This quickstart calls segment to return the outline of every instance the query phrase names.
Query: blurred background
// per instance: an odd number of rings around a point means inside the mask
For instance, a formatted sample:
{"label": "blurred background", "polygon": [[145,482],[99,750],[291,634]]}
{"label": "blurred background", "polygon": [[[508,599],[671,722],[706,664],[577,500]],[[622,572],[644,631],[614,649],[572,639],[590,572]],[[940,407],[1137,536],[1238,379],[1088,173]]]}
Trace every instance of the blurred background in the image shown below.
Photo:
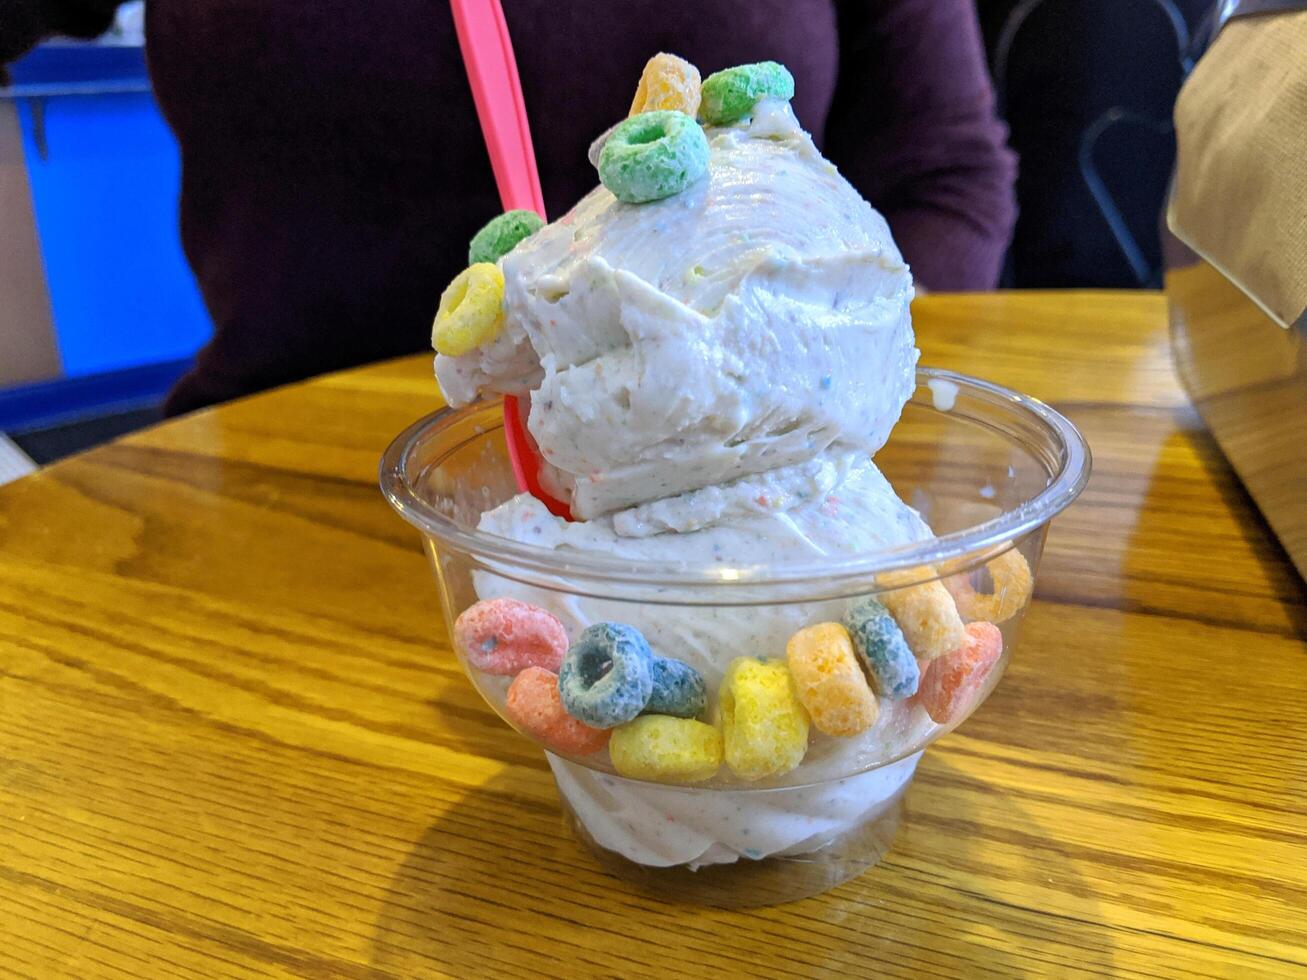
{"label": "blurred background", "polygon": [[[143,51],[142,3],[121,7],[114,28],[96,42],[50,41],[11,66],[9,86],[0,88],[0,480],[158,419],[160,401],[210,334],[210,322],[180,248],[177,218],[179,179],[176,147],[151,95]],[[1006,288],[1154,288],[1161,285],[1160,216],[1175,153],[1170,110],[1181,83],[1207,38],[1212,0],[977,0],[998,101],[1021,162],[1017,190],[1020,214],[1002,278]]]}

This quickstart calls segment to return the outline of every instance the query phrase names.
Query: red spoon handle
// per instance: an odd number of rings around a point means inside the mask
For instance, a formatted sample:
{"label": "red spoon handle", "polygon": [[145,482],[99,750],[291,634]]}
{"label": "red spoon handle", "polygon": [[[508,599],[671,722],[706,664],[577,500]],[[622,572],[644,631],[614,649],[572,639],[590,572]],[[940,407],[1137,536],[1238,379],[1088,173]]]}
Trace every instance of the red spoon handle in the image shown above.
{"label": "red spoon handle", "polygon": [[[521,209],[532,210],[545,218],[545,209],[516,62],[500,0],[451,0],[451,11],[497,187],[505,210]],[[518,488],[540,499],[553,514],[571,520],[567,505],[545,492],[540,482],[540,455],[526,427],[523,408],[516,397],[504,396],[504,427],[508,452]]]}

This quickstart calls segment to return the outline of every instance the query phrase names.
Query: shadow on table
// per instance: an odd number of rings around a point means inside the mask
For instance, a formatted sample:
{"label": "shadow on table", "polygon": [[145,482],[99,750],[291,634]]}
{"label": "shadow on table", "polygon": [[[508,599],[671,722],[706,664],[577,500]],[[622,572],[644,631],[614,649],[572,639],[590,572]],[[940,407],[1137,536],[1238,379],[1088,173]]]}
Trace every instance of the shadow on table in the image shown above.
{"label": "shadow on table", "polygon": [[[1193,452],[1231,515],[1245,547],[1265,575],[1271,593],[1282,605],[1287,621],[1285,625],[1295,638],[1307,640],[1307,604],[1302,580],[1298,577],[1291,557],[1251,495],[1196,412],[1190,409],[1186,416],[1187,429],[1169,438],[1166,448]],[[1166,500],[1165,489],[1157,485],[1156,468],[1148,489],[1149,499]],[[1141,511],[1141,521],[1160,510],[1155,507],[1143,507]]]}
{"label": "shadow on table", "polygon": [[1056,975],[1070,973],[1114,974],[1114,938],[1080,869],[1084,859],[1061,840],[1047,807],[984,782],[939,751],[927,751],[908,797],[902,828],[885,861],[865,875],[831,892],[823,920],[862,929],[866,955],[911,976],[953,971],[966,964],[961,975]]}
{"label": "shadow on table", "polygon": [[[1046,968],[1111,971],[1111,936],[1086,903],[1090,887],[1078,879],[1074,864],[1010,796],[993,792],[956,768],[928,757],[908,798],[903,830],[884,864],[822,896],[768,909],[734,911],[661,901],[603,872],[595,859],[565,831],[556,799],[540,783],[517,787],[506,776],[494,779],[457,801],[428,829],[393,876],[374,930],[371,966],[402,976],[440,969],[454,974],[532,972],[572,976],[638,973],[655,965],[668,972],[806,973],[875,971],[914,975],[963,962],[979,973],[1021,974]],[[1079,903],[1075,918],[1037,907],[1052,890]]]}

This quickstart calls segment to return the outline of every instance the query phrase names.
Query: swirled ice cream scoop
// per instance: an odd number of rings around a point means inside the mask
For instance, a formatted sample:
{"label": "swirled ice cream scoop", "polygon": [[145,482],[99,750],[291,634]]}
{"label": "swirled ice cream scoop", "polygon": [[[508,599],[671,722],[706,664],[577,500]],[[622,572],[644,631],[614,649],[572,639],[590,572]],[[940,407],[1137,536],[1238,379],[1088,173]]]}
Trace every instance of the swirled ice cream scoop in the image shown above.
{"label": "swirled ice cream scoop", "polygon": [[463,404],[485,390],[530,396],[529,428],[541,451],[547,486],[584,520],[813,461],[833,448],[873,454],[884,443],[911,391],[916,355],[910,322],[911,278],[883,220],[819,153],[784,102],[766,102],[744,124],[709,130],[709,174],[682,193],[651,204],[624,205],[601,185],[569,213],[526,240],[501,260],[505,281],[505,327],[491,345],[460,357],[437,356],[436,374],[450,403]]}
{"label": "swirled ice cream scoop", "polygon": [[[525,239],[498,262],[504,277],[503,325],[491,343],[461,356],[437,355],[436,373],[448,400],[458,406],[487,391],[529,397],[528,428],[539,446],[546,489],[569,503],[575,521],[562,521],[525,493],[482,515],[480,530],[558,551],[595,552],[642,560],[730,566],[800,563],[891,547],[930,536],[930,529],[895,493],[870,458],[885,442],[913,389],[916,354],[910,320],[912,280],[883,220],[819,153],[783,101],[763,101],[738,125],[708,129],[708,173],[676,195],[651,203],[625,205],[601,185],[565,216]],[[642,863],[700,865],[816,848],[889,807],[912,774],[915,758],[850,779],[842,778],[902,755],[931,721],[903,702],[884,706],[875,725],[852,737],[815,739],[793,780],[824,785],[752,793],[712,785],[693,790],[647,785],[552,758],[561,791],[588,832],[602,846]],[[531,587],[486,568],[473,575],[479,598],[509,596],[547,608],[575,636],[592,623],[613,620],[633,625],[658,649],[692,666],[715,692],[729,661],[743,654],[777,660],[794,631],[813,622],[839,621],[845,603],[837,600],[673,607],[652,593],[648,605]],[[483,694],[498,704],[504,692],[483,682]]]}

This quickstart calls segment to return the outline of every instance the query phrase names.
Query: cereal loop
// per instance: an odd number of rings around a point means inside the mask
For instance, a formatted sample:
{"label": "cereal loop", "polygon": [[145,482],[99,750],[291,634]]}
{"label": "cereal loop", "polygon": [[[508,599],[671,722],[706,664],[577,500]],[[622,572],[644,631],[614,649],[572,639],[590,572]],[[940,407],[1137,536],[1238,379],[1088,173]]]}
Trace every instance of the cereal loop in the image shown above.
{"label": "cereal loop", "polygon": [[1026,606],[1030,599],[1033,587],[1033,577],[1028,563],[1020,551],[1013,548],[986,564],[993,586],[991,593],[980,593],[975,590],[969,574],[951,577],[946,583],[962,616],[969,620],[984,620],[997,624],[1005,622]]}
{"label": "cereal loop", "polygon": [[787,643],[786,657],[798,699],[810,716],[813,725],[822,733],[834,736],[851,736],[863,732],[875,722],[878,712],[876,700],[858,663],[849,634],[841,624],[823,623],[808,627],[794,634]]}
{"label": "cereal loop", "polygon": [[918,658],[933,659],[961,646],[964,640],[963,624],[954,601],[947,588],[938,580],[899,588],[897,583],[908,582],[934,572],[924,569],[904,572],[892,573],[880,577],[878,584],[890,590],[879,595],[878,599],[892,614],[912,651]]}
{"label": "cereal loop", "polygon": [[532,210],[509,210],[495,217],[478,231],[472,239],[469,248],[469,263],[474,264],[485,262],[494,263],[514,249],[520,242],[533,234],[543,226],[543,219]]}
{"label": "cereal loop", "polygon": [[731,661],[719,690],[719,715],[725,761],[739,778],[751,781],[788,772],[801,764],[807,749],[809,724],[806,712],[796,696],[788,668],[783,661],[765,661],[744,657]]}
{"label": "cereal loop", "polygon": [[920,700],[932,720],[941,725],[953,724],[974,708],[984,683],[1001,656],[1003,647],[1002,634],[995,625],[987,622],[976,622],[966,625],[964,643],[953,651],[930,662],[922,683]]}
{"label": "cereal loop", "polygon": [[884,605],[874,598],[869,597],[850,606],[844,618],[844,622],[858,656],[866,670],[876,692],[888,700],[902,700],[913,696],[918,689],[920,678],[918,662],[908,644],[901,629]]}
{"label": "cereal loop", "polygon": [[438,353],[453,357],[462,356],[494,340],[503,328],[503,312],[504,276],[495,264],[483,262],[472,265],[459,274],[442,293],[433,326],[432,343]]}
{"label": "cereal loop", "polygon": [[558,684],[563,704],[569,714],[595,728],[613,728],[636,717],[645,707],[652,693],[651,663],[653,656],[642,634],[633,627],[615,623],[596,623],[585,629],[566,654],[560,670]]}
{"label": "cereal loop", "polygon": [[651,58],[644,67],[628,116],[659,110],[676,110],[694,118],[699,109],[701,80],[700,73],[694,65],[672,54],[661,52]]}
{"label": "cereal loop", "polygon": [[700,118],[707,124],[717,126],[729,125],[750,114],[757,103],[766,97],[788,101],[793,98],[795,89],[793,75],[782,65],[771,60],[758,63],[738,66],[714,73],[704,81],[701,90]]}
{"label": "cereal loop", "polygon": [[713,726],[696,720],[659,715],[644,715],[614,730],[609,745],[612,762],[618,773],[626,777],[664,782],[699,782],[713,777],[721,766],[723,754],[721,733]]}
{"label": "cereal loop", "polygon": [[683,661],[654,656],[650,668],[652,691],[643,711],[652,715],[669,715],[681,718],[695,718],[703,713],[707,702],[706,684],[701,674]]}
{"label": "cereal loop", "polygon": [[608,741],[610,732],[590,727],[570,716],[564,708],[559,694],[556,674],[542,668],[533,666],[525,669],[514,679],[507,692],[505,712],[513,724],[554,751],[566,754],[589,755],[601,750]]}
{"label": "cereal loop", "polygon": [[651,202],[678,194],[707,172],[709,151],[706,135],[692,117],[678,111],[663,110],[643,113],[626,119],[615,128],[604,144],[599,156],[598,170],[603,185],[620,201],[633,204]]}
{"label": "cereal loop", "polygon": [[553,672],[558,672],[568,647],[567,635],[563,625],[556,617],[539,607],[511,598],[482,600],[467,609],[456,620],[453,631],[455,642],[472,667],[493,675],[513,675],[530,666],[537,666]]}

